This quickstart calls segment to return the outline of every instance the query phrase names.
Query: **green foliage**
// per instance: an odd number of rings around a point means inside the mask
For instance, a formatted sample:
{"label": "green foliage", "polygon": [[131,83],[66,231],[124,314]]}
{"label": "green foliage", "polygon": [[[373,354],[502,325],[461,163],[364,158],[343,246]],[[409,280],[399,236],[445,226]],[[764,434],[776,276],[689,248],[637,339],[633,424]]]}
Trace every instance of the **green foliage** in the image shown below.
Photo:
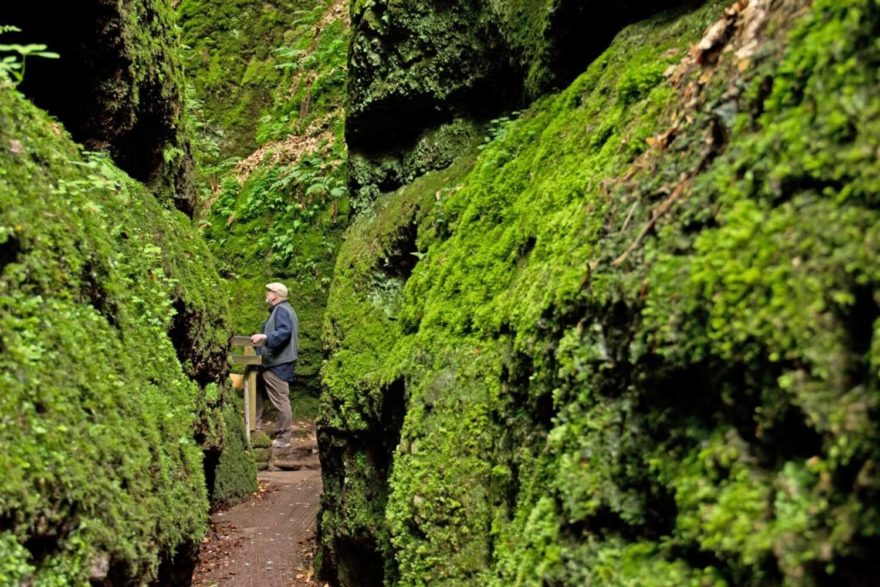
{"label": "green foliage", "polygon": [[[25,74],[27,57],[32,56],[53,59],[61,57],[58,53],[47,51],[46,44],[0,44],[0,53],[14,53],[3,57],[0,61],[0,81],[5,81],[16,87],[22,82]],[[18,27],[0,25],[0,34],[12,32],[22,32]]]}
{"label": "green foliage", "polygon": [[223,419],[223,448],[215,472],[215,479],[212,491],[212,498],[214,502],[227,504],[241,501],[257,491],[257,482],[253,451],[248,449],[244,422],[242,417],[243,409],[242,401],[237,401],[228,401],[224,404]]}
{"label": "green foliage", "polygon": [[516,111],[507,116],[503,116],[490,120],[487,133],[483,140],[483,144],[478,147],[479,151],[483,149],[490,143],[495,140],[503,139],[508,133],[511,127],[511,122],[522,112]]}
{"label": "green foliage", "polygon": [[[197,0],[184,0],[178,7],[186,50],[183,56],[193,81],[195,93],[203,103],[205,125],[220,143],[217,157],[207,156],[206,161],[212,164],[231,156],[242,157],[259,145],[286,138],[291,133],[301,131],[340,107],[345,80],[345,58],[347,46],[344,19],[329,18],[325,26],[322,19],[335,6],[330,0],[312,0],[306,3],[289,0],[270,5],[252,0],[225,0],[220,3]],[[341,119],[337,123],[330,122],[337,139],[341,139]]]}
{"label": "green foliage", "polygon": [[241,204],[241,217],[235,220],[244,222],[265,218],[272,218],[272,226],[266,234],[256,241],[256,245],[260,250],[271,251],[273,268],[278,269],[284,268],[294,258],[297,233],[315,226],[323,213],[330,209],[330,223],[338,221],[340,202],[346,194],[343,179],[330,164],[313,154],[287,166],[277,166],[269,168],[263,177],[255,177],[253,187]]}
{"label": "green foliage", "polygon": [[256,135],[259,144],[275,140],[282,140],[291,133],[303,133],[312,125],[318,124],[330,128],[336,141],[343,143],[341,117],[336,117],[344,96],[346,79],[347,27],[345,20],[340,18],[332,20],[322,28],[316,30],[317,36],[305,34],[306,26],[316,27],[328,10],[333,10],[333,3],[318,3],[311,12],[300,11],[301,17],[297,22],[304,32],[295,36],[288,35],[288,40],[293,42],[293,46],[281,45],[274,50],[278,62],[275,67],[283,72],[282,81],[275,90],[273,110],[261,118]]}
{"label": "green foliage", "polygon": [[[430,173],[363,210],[349,230],[337,263],[324,330],[327,359],[321,425],[329,456],[344,454],[335,472],[327,472],[321,526],[325,557],[350,574],[340,550],[353,542],[384,558],[387,584],[576,585],[701,585],[818,584],[870,580],[879,518],[877,409],[880,404],[877,232],[878,46],[872,37],[880,21],[873,1],[775,4],[760,28],[731,19],[722,45],[707,57],[691,47],[721,15],[724,2],[711,2],[687,14],[662,15],[628,28],[568,89],[539,100],[515,119],[501,122],[476,157],[468,153],[447,171]],[[375,3],[358,3],[366,16]]]}
{"label": "green foliage", "polygon": [[[193,379],[220,377],[216,364],[225,365],[228,335],[225,302],[209,251],[182,214],[160,205],[147,190],[114,167],[104,155],[81,153],[47,116],[10,89],[0,92],[0,167],[0,384],[3,388],[0,424],[0,518],[5,520],[0,542],[0,584],[86,584],[92,563],[104,559],[130,581],[149,581],[157,575],[160,558],[185,545],[198,544],[204,533],[208,507],[200,446],[193,437],[212,424],[201,419],[214,388],[202,391]],[[186,323],[175,320],[184,313]]]}
{"label": "green foliage", "polygon": [[[213,204],[203,217],[204,233],[214,253],[222,260],[226,292],[236,310],[233,328],[242,334],[256,331],[265,318],[262,300],[265,282],[284,281],[291,288],[291,300],[300,320],[300,352],[293,401],[298,403],[297,393],[318,394],[317,374],[321,364],[320,327],[338,242],[348,218],[348,195],[345,186],[346,151],[343,136],[343,99],[347,42],[347,16],[337,3],[322,0],[269,7],[246,0],[227,1],[224,14],[237,15],[229,21],[214,19],[201,1],[189,0],[179,7],[186,41],[193,47],[186,58],[195,79],[194,92],[202,101],[202,109],[194,113],[216,140],[201,151],[202,171],[211,183]],[[259,161],[252,161],[243,174],[229,154],[242,155],[255,144],[263,144]],[[309,399],[302,399],[303,415],[314,412]],[[247,78],[247,84],[238,84],[239,75]]]}

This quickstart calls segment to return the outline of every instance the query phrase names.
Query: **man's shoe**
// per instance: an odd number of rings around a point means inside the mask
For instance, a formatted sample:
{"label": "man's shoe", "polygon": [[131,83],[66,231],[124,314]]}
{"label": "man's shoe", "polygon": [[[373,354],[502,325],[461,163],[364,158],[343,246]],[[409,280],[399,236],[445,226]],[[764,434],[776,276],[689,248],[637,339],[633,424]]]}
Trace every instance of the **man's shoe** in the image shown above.
{"label": "man's shoe", "polygon": [[290,441],[286,441],[281,439],[276,439],[272,441],[272,448],[281,449],[286,448],[290,448],[292,445]]}

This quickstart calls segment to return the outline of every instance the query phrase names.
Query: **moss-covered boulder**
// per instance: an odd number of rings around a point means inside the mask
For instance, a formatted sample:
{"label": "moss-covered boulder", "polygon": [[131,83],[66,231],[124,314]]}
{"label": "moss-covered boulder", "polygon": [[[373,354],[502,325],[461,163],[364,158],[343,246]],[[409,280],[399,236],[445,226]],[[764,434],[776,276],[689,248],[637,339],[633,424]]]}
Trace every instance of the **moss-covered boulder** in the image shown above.
{"label": "moss-covered boulder", "polygon": [[[243,403],[240,398],[225,398],[222,415],[222,434],[218,448],[206,454],[206,459],[215,458],[217,464],[206,462],[205,468],[210,499],[213,505],[226,505],[239,502],[257,490],[257,481],[255,471],[256,464],[265,459],[260,454],[260,449],[251,449],[248,445],[243,415]],[[251,446],[257,446],[252,441]]]}
{"label": "moss-covered boulder", "polygon": [[469,144],[474,127],[526,103],[548,89],[571,82],[607,45],[621,27],[666,7],[684,3],[676,0],[611,3],[568,0],[525,0],[476,2],[359,0],[351,3],[353,29],[350,56],[346,137],[352,156],[349,181],[356,208],[366,207],[381,193],[393,190],[429,170],[442,169]]}
{"label": "moss-covered boulder", "polygon": [[325,576],[343,585],[390,584],[504,585],[855,584],[870,582],[878,552],[880,356],[880,279],[874,259],[878,241],[878,47],[874,39],[880,15],[870,0],[707,3],[699,9],[662,14],[628,28],[566,89],[495,125],[485,145],[379,201],[355,221],[339,257],[325,324],[328,357],[319,431],[325,480],[320,523],[321,559]]}
{"label": "moss-covered boulder", "polygon": [[32,101],[58,118],[77,141],[91,150],[109,153],[115,164],[135,179],[145,183],[161,198],[191,216],[197,207],[190,136],[183,103],[184,79],[180,60],[175,16],[169,0],[138,0],[127,2],[102,0],[88,3],[55,2],[49,7],[43,3],[5,2],[0,7],[0,25],[16,25],[22,32],[3,34],[4,43],[42,43],[61,55],[58,60],[28,59],[26,77],[20,88]]}
{"label": "moss-covered boulder", "polygon": [[213,261],[203,241],[182,213],[162,205],[146,188],[115,167],[105,155],[81,152],[60,125],[7,86],[0,90],[0,383],[2,390],[0,428],[0,576],[2,584],[85,584],[89,578],[113,584],[146,583],[174,568],[175,555],[190,557],[204,535],[208,504],[200,440],[217,439],[217,419],[210,416],[214,406],[223,406],[218,385],[198,385],[222,373],[228,350],[227,306]]}

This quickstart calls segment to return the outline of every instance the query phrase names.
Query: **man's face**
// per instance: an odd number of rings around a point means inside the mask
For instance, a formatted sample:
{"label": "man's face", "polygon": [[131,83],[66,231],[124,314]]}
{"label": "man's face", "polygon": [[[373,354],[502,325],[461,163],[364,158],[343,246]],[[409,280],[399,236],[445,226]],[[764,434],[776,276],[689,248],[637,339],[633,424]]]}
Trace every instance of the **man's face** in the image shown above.
{"label": "man's face", "polygon": [[269,291],[267,291],[265,300],[267,305],[272,306],[276,304],[280,297],[276,293]]}

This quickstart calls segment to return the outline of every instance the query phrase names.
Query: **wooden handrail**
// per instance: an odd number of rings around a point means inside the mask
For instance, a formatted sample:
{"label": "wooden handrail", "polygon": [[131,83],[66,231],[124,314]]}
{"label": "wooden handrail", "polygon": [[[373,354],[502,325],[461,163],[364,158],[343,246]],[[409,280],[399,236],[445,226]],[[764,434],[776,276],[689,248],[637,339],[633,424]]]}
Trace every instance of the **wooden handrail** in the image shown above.
{"label": "wooden handrail", "polygon": [[230,340],[232,346],[243,347],[243,354],[232,354],[231,358],[234,365],[245,365],[245,371],[242,377],[242,385],[244,393],[245,412],[244,417],[247,437],[250,442],[251,433],[256,427],[256,399],[258,366],[262,364],[262,358],[256,354],[255,348],[264,346],[262,342],[258,344],[253,343],[250,336],[242,335],[233,335]]}
{"label": "wooden handrail", "polygon": [[259,347],[264,346],[264,342],[261,342],[255,345],[251,340],[251,336],[245,335],[233,335],[230,340],[232,346],[241,346],[248,347],[246,346]]}

